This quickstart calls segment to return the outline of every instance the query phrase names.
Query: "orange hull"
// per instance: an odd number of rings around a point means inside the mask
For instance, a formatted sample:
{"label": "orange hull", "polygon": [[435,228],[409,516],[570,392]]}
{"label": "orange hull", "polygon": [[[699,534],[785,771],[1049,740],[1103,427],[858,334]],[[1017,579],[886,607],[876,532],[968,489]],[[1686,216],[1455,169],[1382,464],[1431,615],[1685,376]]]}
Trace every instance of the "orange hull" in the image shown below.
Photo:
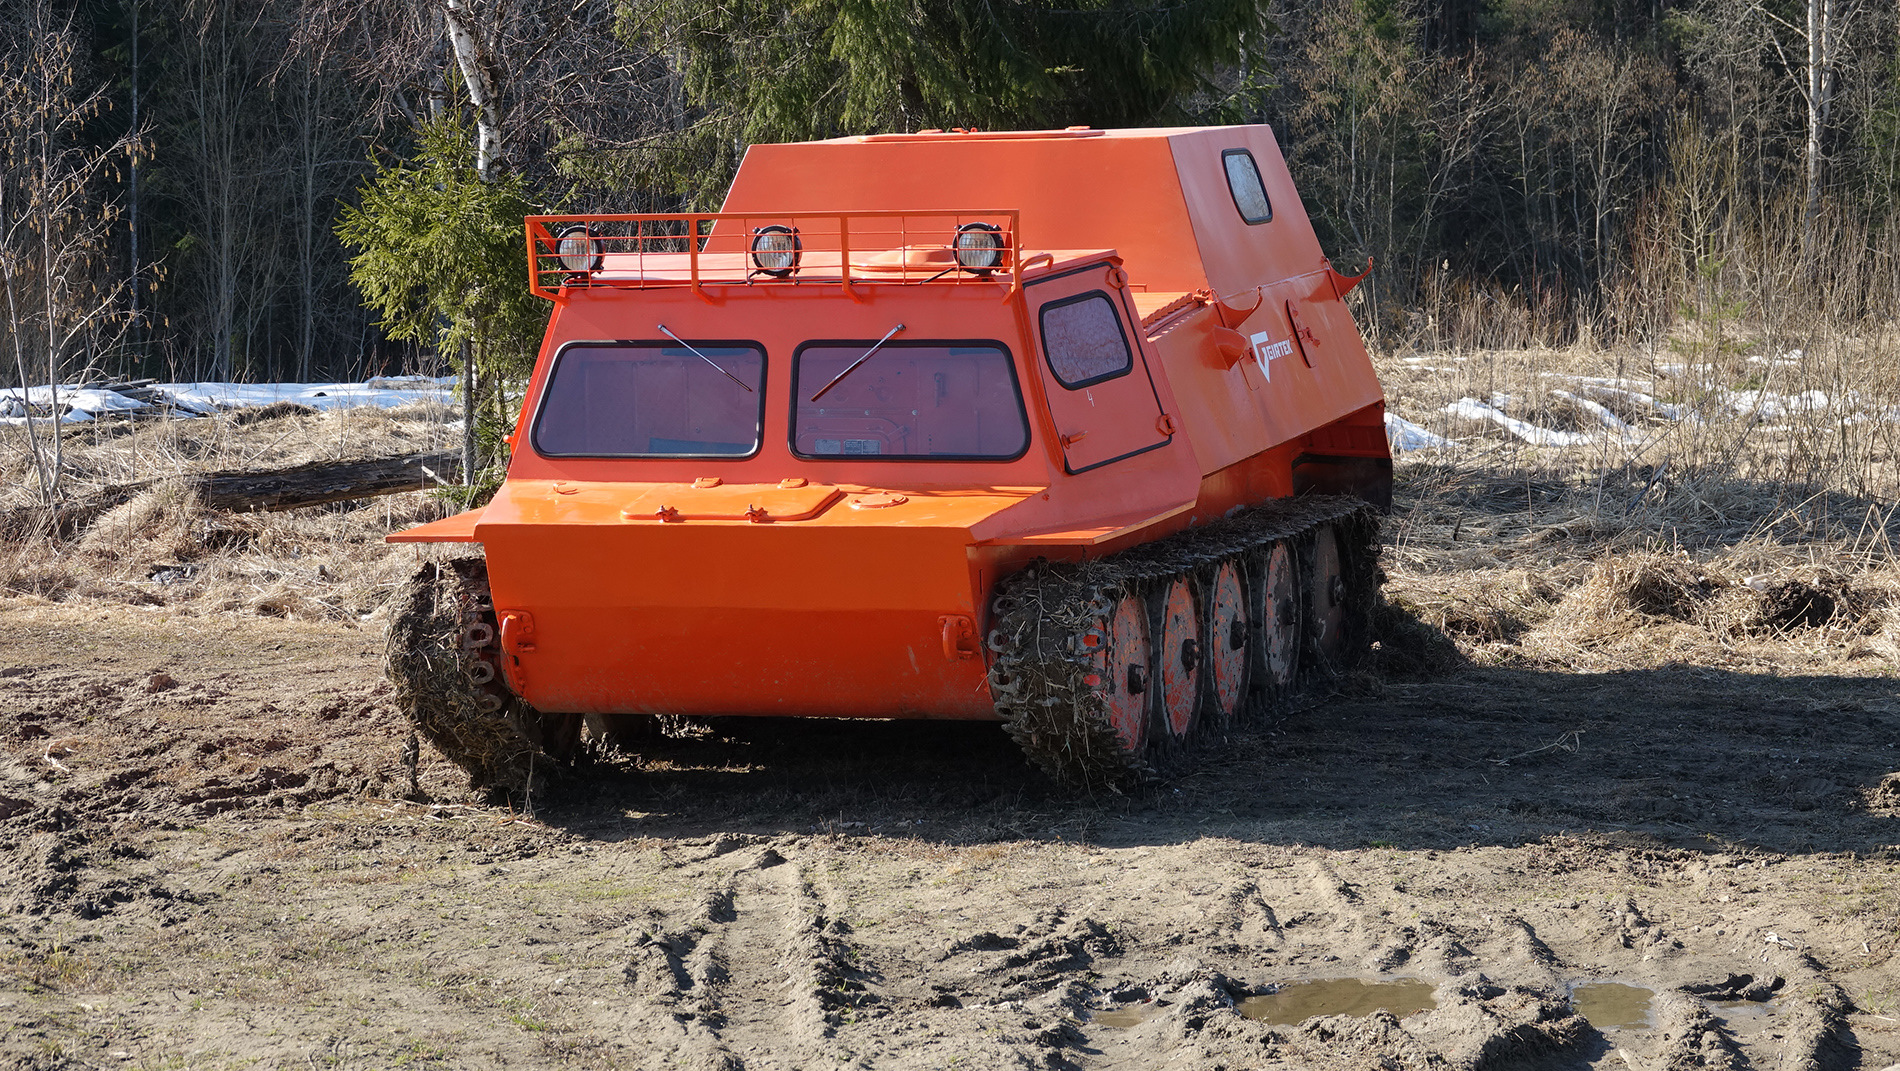
{"label": "orange hull", "polygon": [[[511,688],[543,712],[994,719],[987,678],[988,595],[996,581],[1038,557],[1073,560],[1116,552],[1270,499],[1311,491],[1390,494],[1381,390],[1341,297],[1352,286],[1325,263],[1269,130],[1254,127],[1017,135],[910,135],[752,149],[719,215],[533,218],[527,234],[536,288],[555,302],[547,337],[527,394],[506,485],[484,510],[391,536],[392,541],[477,542],[484,547]],[[984,271],[960,269],[952,237],[961,226],[995,251]],[[1014,206],[1001,212],[945,211],[973,200]]]}

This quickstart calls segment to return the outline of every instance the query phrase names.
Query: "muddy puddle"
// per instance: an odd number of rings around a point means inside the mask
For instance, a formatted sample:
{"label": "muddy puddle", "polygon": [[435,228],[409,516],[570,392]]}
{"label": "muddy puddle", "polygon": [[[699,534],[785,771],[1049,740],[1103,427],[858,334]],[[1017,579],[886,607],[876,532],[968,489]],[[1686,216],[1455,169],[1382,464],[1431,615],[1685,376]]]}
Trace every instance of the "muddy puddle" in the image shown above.
{"label": "muddy puddle", "polygon": [[1775,1026],[1779,1009],[1776,1001],[1757,1002],[1742,1000],[1710,1002],[1709,1006],[1714,1019],[1732,1035],[1738,1038],[1747,1038],[1768,1032]]}
{"label": "muddy puddle", "polygon": [[1361,979],[1349,978],[1290,983],[1271,993],[1241,1001],[1237,1009],[1241,1015],[1276,1025],[1295,1025],[1317,1016],[1340,1015],[1363,1017],[1382,1009],[1401,1019],[1436,1007],[1432,984],[1416,980],[1404,979],[1369,982]]}
{"label": "muddy puddle", "polygon": [[1572,1003],[1577,1012],[1599,1030],[1646,1030],[1652,1025],[1651,1003],[1655,995],[1654,990],[1613,982],[1575,984],[1571,992]]}
{"label": "muddy puddle", "polygon": [[1093,1024],[1115,1029],[1130,1029],[1138,1026],[1159,1015],[1163,1010],[1163,1005],[1158,1002],[1147,1002],[1095,1013],[1089,1018]]}

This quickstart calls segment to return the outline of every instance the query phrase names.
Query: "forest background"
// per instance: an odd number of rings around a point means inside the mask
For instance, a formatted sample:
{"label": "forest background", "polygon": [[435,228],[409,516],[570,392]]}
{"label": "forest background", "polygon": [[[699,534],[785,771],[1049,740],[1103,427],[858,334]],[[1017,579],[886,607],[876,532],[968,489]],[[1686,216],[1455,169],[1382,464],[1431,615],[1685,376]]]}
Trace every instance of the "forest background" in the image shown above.
{"label": "forest background", "polygon": [[507,363],[531,359],[543,311],[526,298],[518,217],[526,212],[714,209],[747,143],[894,130],[1263,122],[1274,125],[1328,253],[1343,268],[1377,260],[1358,315],[1372,342],[1391,349],[1654,343],[1689,324],[1718,340],[1737,329],[1754,345],[1791,345],[1812,330],[1879,331],[1900,313],[1900,14],[1884,0],[948,0],[166,0],[0,0],[0,217],[0,329],[8,334],[0,383],[143,374],[169,380],[306,380],[448,369],[473,338]]}

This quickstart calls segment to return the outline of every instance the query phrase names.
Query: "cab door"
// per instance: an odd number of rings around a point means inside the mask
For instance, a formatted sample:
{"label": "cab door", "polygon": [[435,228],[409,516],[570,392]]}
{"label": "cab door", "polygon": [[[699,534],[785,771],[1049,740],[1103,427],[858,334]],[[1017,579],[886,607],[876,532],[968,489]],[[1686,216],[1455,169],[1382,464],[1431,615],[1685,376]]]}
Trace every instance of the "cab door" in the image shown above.
{"label": "cab door", "polygon": [[1027,289],[1039,367],[1069,474],[1085,472],[1168,444],[1173,428],[1163,420],[1161,403],[1136,335],[1125,290],[1109,276],[1122,276],[1118,267],[1103,263],[1031,284]]}

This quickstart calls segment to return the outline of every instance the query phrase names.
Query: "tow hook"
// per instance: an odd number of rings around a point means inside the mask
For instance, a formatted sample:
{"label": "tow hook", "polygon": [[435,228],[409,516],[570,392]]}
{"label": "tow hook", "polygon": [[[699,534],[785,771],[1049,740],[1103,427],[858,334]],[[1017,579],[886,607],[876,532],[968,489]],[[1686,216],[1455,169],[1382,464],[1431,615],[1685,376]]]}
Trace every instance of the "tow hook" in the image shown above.
{"label": "tow hook", "polygon": [[503,670],[512,691],[519,695],[524,694],[526,685],[525,667],[521,664],[520,655],[536,651],[534,620],[526,611],[510,611],[499,612],[499,641],[504,656]]}
{"label": "tow hook", "polygon": [[947,615],[940,618],[942,646],[945,657],[950,661],[966,660],[978,656],[978,640],[974,622],[970,617],[963,615]]}

